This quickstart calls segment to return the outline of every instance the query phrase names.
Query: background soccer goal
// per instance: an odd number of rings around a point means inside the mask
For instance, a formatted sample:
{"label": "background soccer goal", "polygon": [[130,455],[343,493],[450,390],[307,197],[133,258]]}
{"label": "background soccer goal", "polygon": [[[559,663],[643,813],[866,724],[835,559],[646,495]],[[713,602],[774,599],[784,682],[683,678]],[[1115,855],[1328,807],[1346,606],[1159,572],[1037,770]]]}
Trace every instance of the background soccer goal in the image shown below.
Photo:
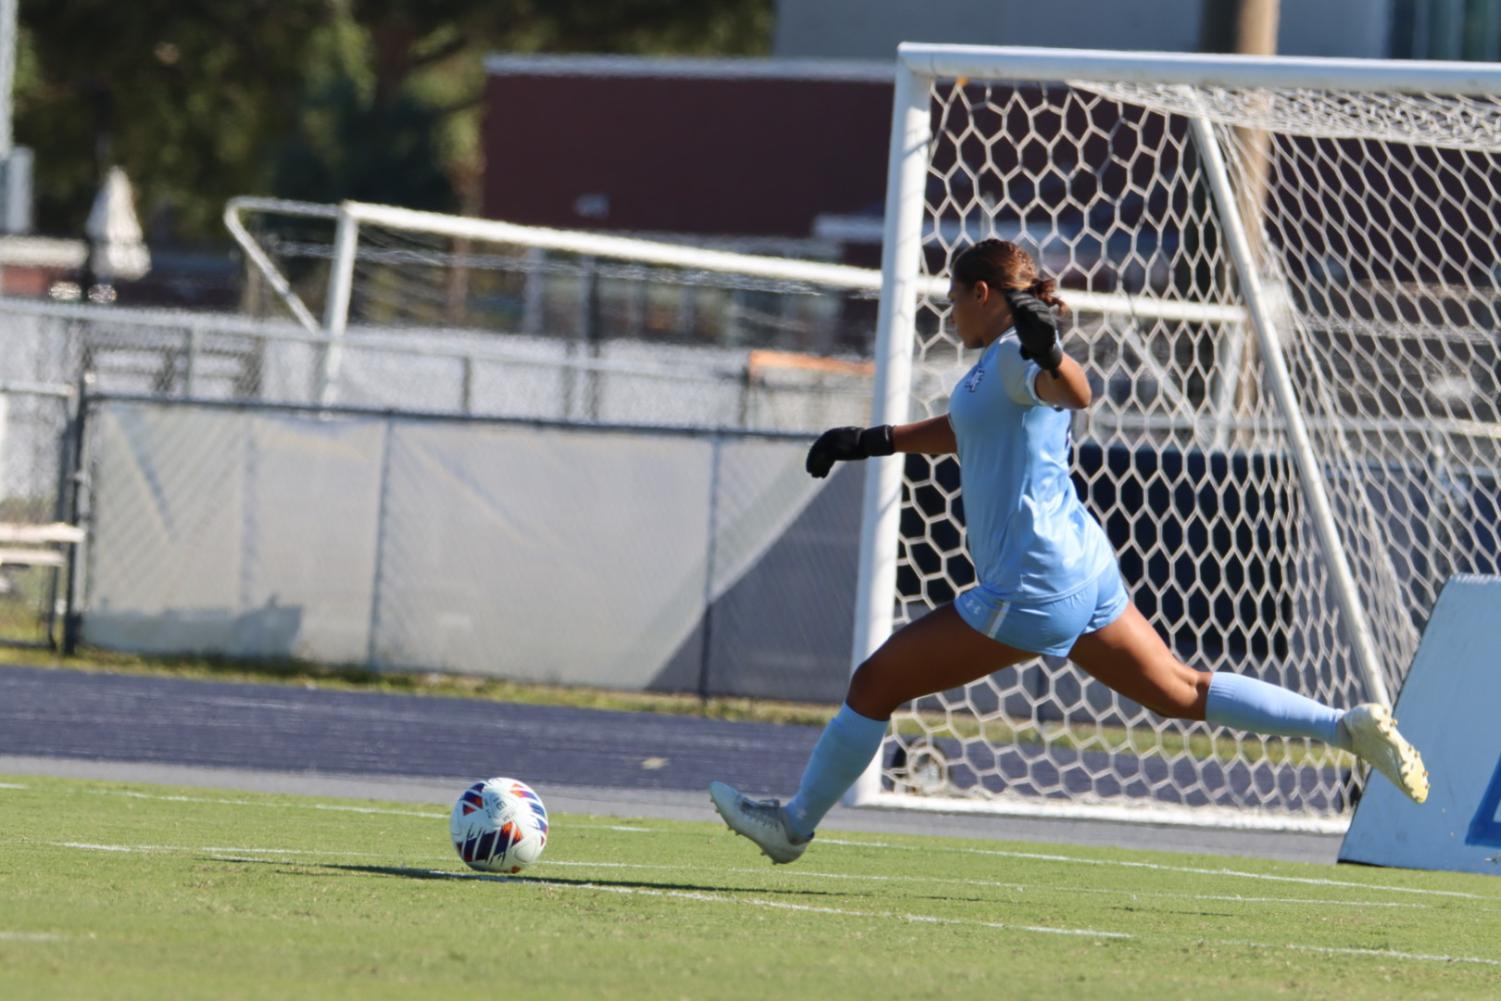
{"label": "background soccer goal", "polygon": [[[1442,582],[1457,571],[1497,571],[1501,296],[1501,73],[1473,65],[1370,63],[906,45],[900,50],[890,165],[875,421],[891,423],[946,411],[948,389],[971,361],[952,334],[936,280],[955,249],[991,235],[1016,240],[1036,253],[1075,310],[1065,347],[1097,378],[1097,401],[1074,424],[1076,478],[1118,550],[1133,599],[1188,664],[1261,676],[1339,706],[1394,695]],[[1341,827],[1360,784],[1351,758],[1311,741],[1270,739],[1160,719],[1061,661],[1036,661],[915,703],[895,719],[885,752],[857,786],[853,801],[1291,826]],[[866,489],[857,660],[895,628],[970,585],[955,463],[912,456],[871,464]]]}
{"label": "background soccer goal", "polygon": [[[395,398],[408,408],[586,423],[688,426],[807,432],[866,419],[871,371],[866,351],[876,317],[880,272],[805,257],[837,254],[837,246],[763,247],[755,254],[652,240],[543,228],[352,202],[336,206],[241,197],[230,204],[224,218],[253,266],[255,307],[280,312],[284,304],[309,333],[317,359],[301,358],[297,372],[315,371],[311,396],[329,405],[390,405]],[[766,249],[782,249],[802,256],[773,256]]]}

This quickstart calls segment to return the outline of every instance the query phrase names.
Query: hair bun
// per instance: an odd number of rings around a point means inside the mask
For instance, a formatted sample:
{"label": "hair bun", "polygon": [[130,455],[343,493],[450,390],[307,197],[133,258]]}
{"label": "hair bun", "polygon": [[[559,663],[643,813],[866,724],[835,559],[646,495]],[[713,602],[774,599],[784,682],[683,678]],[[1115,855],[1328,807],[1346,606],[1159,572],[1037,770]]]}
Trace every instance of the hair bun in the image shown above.
{"label": "hair bun", "polygon": [[1056,295],[1056,282],[1050,278],[1038,278],[1029,285],[1026,291],[1050,306],[1062,312],[1067,312],[1068,308],[1062,299]]}

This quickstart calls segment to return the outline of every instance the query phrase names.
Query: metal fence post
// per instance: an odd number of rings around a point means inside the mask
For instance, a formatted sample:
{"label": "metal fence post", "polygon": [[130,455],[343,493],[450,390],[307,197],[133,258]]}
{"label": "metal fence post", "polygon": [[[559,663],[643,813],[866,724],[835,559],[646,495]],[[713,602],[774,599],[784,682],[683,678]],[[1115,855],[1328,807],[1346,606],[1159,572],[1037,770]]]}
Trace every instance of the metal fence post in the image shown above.
{"label": "metal fence post", "polygon": [[191,326],[188,331],[186,365],[186,382],[185,395],[191,398],[194,394],[194,383],[201,346],[202,333],[199,327]]}
{"label": "metal fence post", "polygon": [[373,564],[374,568],[367,640],[367,668],[378,669],[377,660],[379,649],[378,639],[380,620],[381,587],[385,563],[386,533],[386,517],[388,500],[391,445],[395,419],[389,415],[384,418],[384,432],[382,440],[376,516],[375,548]]}
{"label": "metal fence post", "polygon": [[[73,405],[75,409],[69,432],[72,440],[68,450],[71,457],[70,472],[66,480],[68,487],[67,522],[74,525],[80,525],[83,506],[81,499],[86,483],[84,447],[89,405],[88,388],[91,379],[87,372],[80,377]],[[66,569],[67,575],[65,594],[61,651],[65,656],[73,654],[77,647],[80,629],[78,606],[81,601],[78,570],[80,548],[93,544],[91,531],[82,541],[69,547]],[[51,639],[51,625],[49,621],[49,642]]]}
{"label": "metal fence post", "polygon": [[701,656],[698,691],[700,699],[706,701],[710,696],[711,677],[712,635],[715,566],[717,553],[718,512],[723,444],[723,438],[717,434],[710,437],[711,461],[708,496],[708,533],[706,547],[705,581],[703,595],[703,614],[701,624]]}

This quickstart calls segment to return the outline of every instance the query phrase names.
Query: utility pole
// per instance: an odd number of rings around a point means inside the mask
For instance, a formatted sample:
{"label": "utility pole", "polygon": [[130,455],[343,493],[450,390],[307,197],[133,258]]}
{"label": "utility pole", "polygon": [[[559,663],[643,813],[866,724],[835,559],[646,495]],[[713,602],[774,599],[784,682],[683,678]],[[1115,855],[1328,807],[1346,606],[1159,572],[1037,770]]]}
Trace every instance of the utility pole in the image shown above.
{"label": "utility pole", "polygon": [[[1261,56],[1276,55],[1280,0],[1202,0],[1200,47],[1201,51]],[[1225,155],[1236,187],[1237,208],[1242,218],[1252,260],[1259,269],[1264,252],[1262,217],[1267,196],[1270,161],[1270,136],[1264,129],[1237,127],[1229,130],[1228,141],[1234,148]],[[1227,352],[1235,358],[1228,371],[1220,376],[1230,381],[1226,388],[1234,396],[1233,412],[1238,416],[1249,416],[1256,407],[1259,390],[1256,342],[1242,331],[1235,335],[1237,345]],[[1250,95],[1249,100],[1267,108],[1269,95]]]}
{"label": "utility pole", "polygon": [[[1201,51],[1263,56],[1276,55],[1280,0],[1203,0],[1200,45]],[[1239,156],[1228,158],[1243,165],[1239,195],[1239,202],[1253,250],[1259,257],[1261,231],[1258,221],[1267,190],[1268,154],[1269,137],[1264,130],[1237,127],[1234,131],[1235,140],[1240,147]]]}
{"label": "utility pole", "polygon": [[18,31],[18,0],[0,0],[0,233],[16,233],[29,231],[31,224],[30,200],[31,150],[14,146],[13,123],[13,93]]}
{"label": "utility pole", "polygon": [[1205,52],[1235,53],[1253,55],[1275,55],[1279,17],[1279,0],[1203,0],[1199,48]]}
{"label": "utility pole", "polygon": [[9,157],[13,143],[12,115],[13,103],[13,85],[16,57],[18,0],[0,0],[0,160]]}

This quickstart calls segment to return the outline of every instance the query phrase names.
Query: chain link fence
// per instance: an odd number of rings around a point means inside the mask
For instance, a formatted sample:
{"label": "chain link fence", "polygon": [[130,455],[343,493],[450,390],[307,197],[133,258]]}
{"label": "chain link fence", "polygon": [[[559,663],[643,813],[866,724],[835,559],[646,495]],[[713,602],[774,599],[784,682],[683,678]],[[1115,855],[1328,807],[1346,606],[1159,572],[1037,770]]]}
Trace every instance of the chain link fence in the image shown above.
{"label": "chain link fence", "polygon": [[[797,356],[759,350],[665,345],[633,340],[608,340],[589,350],[565,339],[427,328],[359,327],[344,336],[337,397],[348,406],[434,413],[593,423],[803,432],[863,420],[869,393],[869,371],[855,362],[806,368]],[[0,490],[0,521],[39,522],[65,515],[64,435],[83,381],[96,393],[298,405],[319,402],[327,341],[291,323],[222,314],[84,306],[0,297]]]}
{"label": "chain link fence", "polygon": [[837,701],[847,679],[860,504],[860,471],[848,468],[826,482],[806,477],[801,435],[550,424],[318,408],[90,397],[85,404],[84,490],[79,513],[91,536],[77,591],[80,635],[89,644],[150,654],[209,653],[237,657],[302,659],[396,670],[436,669],[558,684]]}
{"label": "chain link fence", "polygon": [[[604,340],[593,346],[546,336],[428,328],[361,326],[341,338],[337,399],[350,406],[546,420],[789,431],[807,431],[862,418],[869,392],[869,367],[856,362],[824,362],[793,354],[749,348],[698,347],[625,339]],[[320,403],[328,341],[293,324],[231,315],[68,305],[0,298],[0,322],[8,349],[0,360],[0,387],[66,399],[86,373],[96,392],[292,404]]]}
{"label": "chain link fence", "polygon": [[[421,327],[391,328],[361,326],[342,336],[335,396],[347,408],[588,425],[808,433],[833,424],[861,422],[868,407],[869,369],[853,361],[807,365],[805,357],[764,350],[662,344],[610,338],[591,345],[545,336]],[[0,326],[7,348],[0,356],[0,523],[34,524],[72,519],[74,423],[80,393],[279,407],[318,406],[326,389],[328,341],[297,324],[239,316],[0,299]],[[49,641],[50,626],[38,626],[61,608],[65,594],[82,594],[53,569],[0,564],[0,638]],[[184,460],[211,462],[184,441]]]}

